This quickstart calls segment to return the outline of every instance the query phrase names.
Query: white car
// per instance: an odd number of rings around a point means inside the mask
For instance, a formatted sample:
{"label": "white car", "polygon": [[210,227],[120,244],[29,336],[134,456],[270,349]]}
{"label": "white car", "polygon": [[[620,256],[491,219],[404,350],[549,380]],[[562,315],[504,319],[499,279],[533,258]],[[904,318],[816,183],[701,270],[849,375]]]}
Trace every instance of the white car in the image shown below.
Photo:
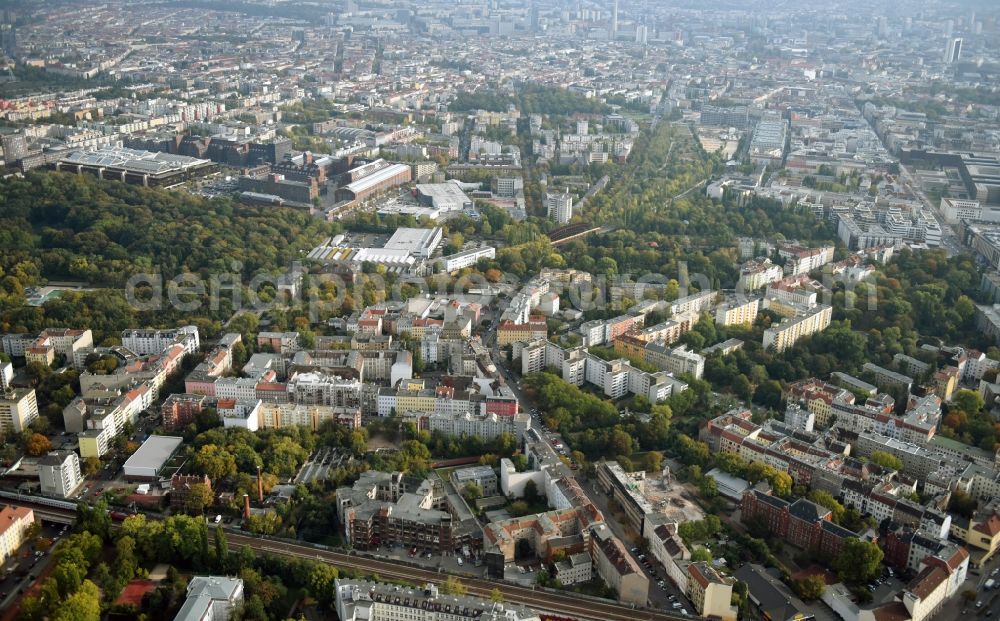
{"label": "white car", "polygon": [[464,563],[463,559],[461,557],[457,557],[457,564],[461,567]]}

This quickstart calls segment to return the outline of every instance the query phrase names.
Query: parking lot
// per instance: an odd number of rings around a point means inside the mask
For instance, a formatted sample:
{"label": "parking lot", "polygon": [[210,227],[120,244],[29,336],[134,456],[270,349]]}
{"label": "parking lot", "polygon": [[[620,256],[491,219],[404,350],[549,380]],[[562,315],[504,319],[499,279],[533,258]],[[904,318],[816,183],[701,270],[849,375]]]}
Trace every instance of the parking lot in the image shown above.
{"label": "parking lot", "polygon": [[653,558],[641,553],[638,547],[633,547],[630,551],[642,565],[650,580],[649,603],[653,606],[667,610],[672,610],[684,614],[693,614],[694,608],[686,596],[667,576],[660,563]]}

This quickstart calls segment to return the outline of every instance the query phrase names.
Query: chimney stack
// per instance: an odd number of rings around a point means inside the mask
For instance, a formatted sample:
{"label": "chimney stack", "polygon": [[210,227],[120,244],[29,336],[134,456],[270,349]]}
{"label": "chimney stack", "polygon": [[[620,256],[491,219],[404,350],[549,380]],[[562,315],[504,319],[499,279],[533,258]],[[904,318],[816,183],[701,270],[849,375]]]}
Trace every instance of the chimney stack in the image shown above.
{"label": "chimney stack", "polygon": [[261,466],[258,466],[257,480],[258,494],[258,499],[259,503],[263,504],[264,500],[263,481],[262,482]]}
{"label": "chimney stack", "polygon": [[250,498],[248,494],[244,494],[243,498],[244,500],[244,519],[249,519],[251,514],[250,502]]}

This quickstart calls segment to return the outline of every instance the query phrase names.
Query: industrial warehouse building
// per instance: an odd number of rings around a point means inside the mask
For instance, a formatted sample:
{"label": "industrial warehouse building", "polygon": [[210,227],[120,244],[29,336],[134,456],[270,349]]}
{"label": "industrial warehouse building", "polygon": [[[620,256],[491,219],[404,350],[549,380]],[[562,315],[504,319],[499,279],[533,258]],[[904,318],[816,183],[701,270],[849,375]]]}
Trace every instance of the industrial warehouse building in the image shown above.
{"label": "industrial warehouse building", "polygon": [[150,480],[155,479],[163,468],[180,447],[183,442],[183,438],[177,437],[151,435],[132,456],[127,459],[123,468],[124,477],[128,480]]}
{"label": "industrial warehouse building", "polygon": [[55,170],[80,174],[87,172],[105,180],[112,180],[147,186],[168,186],[217,171],[217,167],[212,161],[179,155],[130,149],[121,147],[106,146],[99,149],[87,151],[74,151],[54,163]]}
{"label": "industrial warehouse building", "polygon": [[378,160],[347,172],[345,176],[350,182],[336,190],[335,198],[339,201],[361,201],[382,191],[411,182],[411,167],[403,164],[391,164],[382,160]]}

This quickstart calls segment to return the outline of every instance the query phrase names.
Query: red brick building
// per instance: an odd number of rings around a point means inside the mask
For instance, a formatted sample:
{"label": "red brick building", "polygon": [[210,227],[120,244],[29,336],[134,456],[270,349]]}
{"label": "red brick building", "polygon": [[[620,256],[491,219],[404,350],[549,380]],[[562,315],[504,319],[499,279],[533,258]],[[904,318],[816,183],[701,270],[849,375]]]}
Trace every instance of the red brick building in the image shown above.
{"label": "red brick building", "polygon": [[195,475],[175,475],[171,479],[171,483],[170,504],[172,508],[183,508],[185,505],[192,486],[198,484],[205,484],[211,491],[212,487],[210,478],[206,475],[201,476]]}
{"label": "red brick building", "polygon": [[196,415],[205,409],[206,396],[197,394],[171,394],[161,406],[161,412],[164,428],[171,431],[182,428],[194,421]]}
{"label": "red brick building", "polygon": [[802,549],[814,549],[826,555],[835,556],[841,552],[845,541],[850,537],[859,538],[857,534],[832,522],[830,510],[806,499],[799,499],[792,503],[757,490],[748,490],[743,496],[741,508],[741,518],[744,523],[761,518],[771,533]]}

